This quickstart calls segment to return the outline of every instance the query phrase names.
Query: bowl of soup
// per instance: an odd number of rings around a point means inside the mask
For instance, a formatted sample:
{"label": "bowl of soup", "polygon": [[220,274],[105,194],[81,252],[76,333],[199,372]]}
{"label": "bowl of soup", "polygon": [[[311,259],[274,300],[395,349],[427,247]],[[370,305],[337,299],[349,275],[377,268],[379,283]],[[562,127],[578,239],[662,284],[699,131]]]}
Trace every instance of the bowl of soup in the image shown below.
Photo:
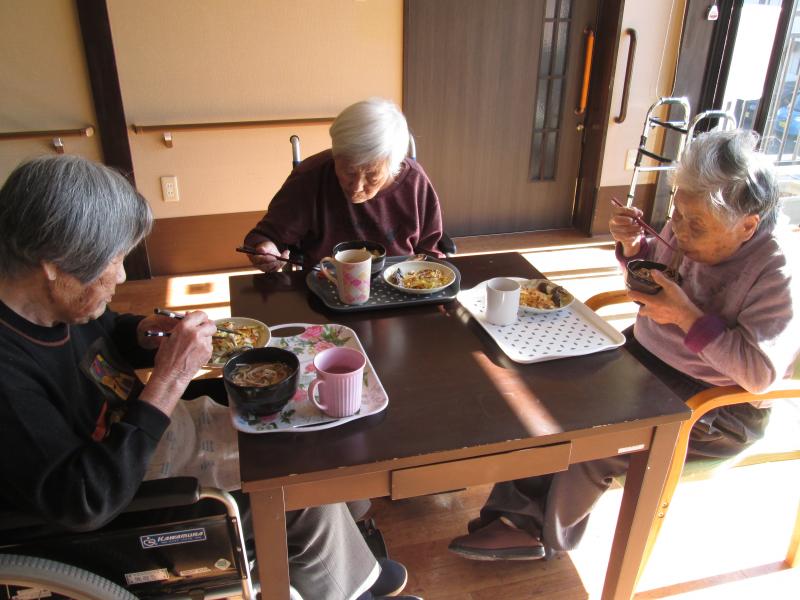
{"label": "bowl of soup", "polygon": [[652,295],[656,294],[663,288],[652,279],[652,271],[657,270],[662,272],[667,278],[671,279],[680,285],[682,278],[677,272],[669,268],[666,264],[646,260],[636,259],[628,262],[626,267],[625,280],[628,289]]}
{"label": "bowl of soup", "polygon": [[246,350],[230,358],[223,368],[223,380],[231,405],[244,415],[259,417],[273,415],[281,411],[294,395],[297,389],[300,365],[299,360],[295,354],[285,349],[269,347]]}
{"label": "bowl of soup", "polygon": [[336,253],[346,250],[367,250],[372,255],[371,268],[371,275],[375,275],[381,272],[384,268],[386,255],[386,248],[379,243],[371,241],[361,240],[340,242],[333,247],[332,254],[335,258]]}

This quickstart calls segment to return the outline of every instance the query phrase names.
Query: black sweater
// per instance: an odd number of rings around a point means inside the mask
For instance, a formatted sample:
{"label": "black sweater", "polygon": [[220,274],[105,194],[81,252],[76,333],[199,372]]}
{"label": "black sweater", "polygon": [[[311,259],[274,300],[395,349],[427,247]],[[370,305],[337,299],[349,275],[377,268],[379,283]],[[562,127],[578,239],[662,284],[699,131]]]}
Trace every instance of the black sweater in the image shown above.
{"label": "black sweater", "polygon": [[95,529],[109,521],[129,503],[142,480],[149,460],[170,420],[161,411],[137,399],[142,386],[132,369],[152,364],[153,352],[141,349],[136,343],[136,327],[141,317],[116,314],[108,310],[98,319],[83,325],[46,327],[35,325],[22,318],[0,302],[0,476],[0,503],[40,516],[48,521],[73,530]]}

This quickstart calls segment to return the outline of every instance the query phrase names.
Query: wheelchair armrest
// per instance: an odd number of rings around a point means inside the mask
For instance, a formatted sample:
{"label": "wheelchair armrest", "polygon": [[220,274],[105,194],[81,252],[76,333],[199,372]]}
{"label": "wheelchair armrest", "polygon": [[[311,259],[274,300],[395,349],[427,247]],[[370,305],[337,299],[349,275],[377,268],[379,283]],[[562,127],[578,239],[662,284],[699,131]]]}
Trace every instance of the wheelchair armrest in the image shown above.
{"label": "wheelchair armrest", "polygon": [[448,256],[456,254],[457,249],[455,243],[451,237],[445,232],[443,232],[442,236],[437,245],[438,249],[446,255]]}
{"label": "wheelchair armrest", "polygon": [[171,478],[143,481],[131,502],[123,511],[124,513],[166,508],[194,504],[200,500],[200,487],[197,479],[192,477],[173,477]]}
{"label": "wheelchair armrest", "polygon": [[[145,481],[140,486],[131,502],[121,513],[126,513],[169,508],[193,504],[200,500],[200,487],[196,478],[190,477],[174,477],[165,479]],[[0,506],[0,531],[7,531],[34,528],[38,531],[63,532],[61,526],[50,524],[39,515],[25,512],[11,507]]]}

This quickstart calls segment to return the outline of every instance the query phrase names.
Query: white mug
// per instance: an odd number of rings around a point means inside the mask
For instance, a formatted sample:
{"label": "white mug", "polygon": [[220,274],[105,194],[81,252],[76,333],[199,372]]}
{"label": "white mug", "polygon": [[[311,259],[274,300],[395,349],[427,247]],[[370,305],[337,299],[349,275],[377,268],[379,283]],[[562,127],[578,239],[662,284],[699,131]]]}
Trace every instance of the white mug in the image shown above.
{"label": "white mug", "polygon": [[501,277],[497,277],[488,281],[486,285],[486,308],[485,315],[488,322],[500,326],[508,325],[516,321],[518,313],[520,296],[520,284],[513,279]]}

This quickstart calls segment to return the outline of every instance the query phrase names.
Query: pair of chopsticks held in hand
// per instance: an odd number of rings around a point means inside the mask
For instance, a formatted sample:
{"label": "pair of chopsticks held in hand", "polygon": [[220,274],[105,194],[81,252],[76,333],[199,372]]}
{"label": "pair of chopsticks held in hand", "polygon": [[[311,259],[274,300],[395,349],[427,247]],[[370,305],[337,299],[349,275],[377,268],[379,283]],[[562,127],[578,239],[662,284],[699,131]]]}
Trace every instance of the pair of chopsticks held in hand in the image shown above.
{"label": "pair of chopsticks held in hand", "polygon": [[[659,240],[673,250],[673,251],[678,252],[679,250],[670,243],[663,238],[656,230],[649,225],[642,219],[638,217],[630,217],[631,219],[657,238]],[[619,207],[624,208],[629,208],[615,197],[610,198],[614,204]]]}
{"label": "pair of chopsticks held in hand", "polygon": [[243,245],[236,248],[237,253],[238,252],[256,256],[268,256],[276,259],[277,260],[300,266],[304,266],[302,261],[295,259],[287,258],[271,253],[263,253],[259,251],[255,248],[250,246]]}
{"label": "pair of chopsticks held in hand", "polygon": [[[155,308],[153,313],[178,320],[183,319],[186,315],[159,308]],[[172,333],[163,331],[148,330],[143,334],[148,337],[169,337]],[[237,332],[233,330],[219,326],[217,326],[217,330],[226,333],[235,335]]]}
{"label": "pair of chopsticks held in hand", "polygon": [[[644,230],[648,232],[671,249],[674,253],[671,261],[670,262],[669,268],[676,270],[681,262],[683,257],[683,251],[673,245],[666,240],[652,227],[639,217],[629,217],[635,222],[641,226]],[[616,206],[624,208],[629,208],[616,198],[612,196],[611,199]]]}

